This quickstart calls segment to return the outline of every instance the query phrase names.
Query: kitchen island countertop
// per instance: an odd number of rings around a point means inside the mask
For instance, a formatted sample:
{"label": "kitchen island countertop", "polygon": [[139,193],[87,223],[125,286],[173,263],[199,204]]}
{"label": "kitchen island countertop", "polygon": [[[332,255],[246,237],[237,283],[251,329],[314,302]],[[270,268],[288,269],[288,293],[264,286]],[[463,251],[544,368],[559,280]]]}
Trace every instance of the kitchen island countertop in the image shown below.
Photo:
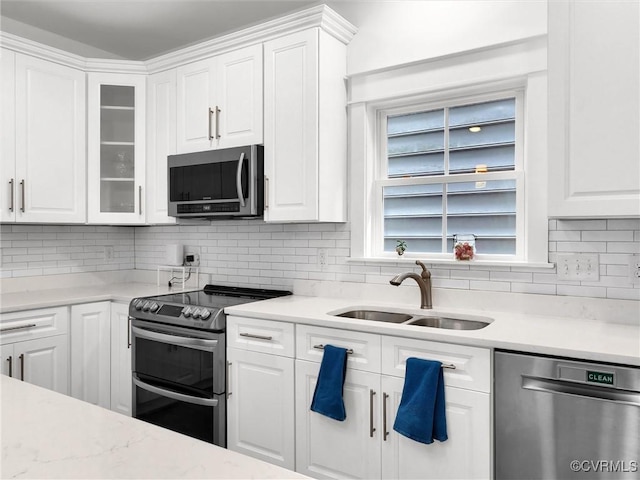
{"label": "kitchen island countertop", "polygon": [[308,477],[226,449],[42,388],[0,375],[2,436],[1,478],[205,478],[212,479],[223,478],[300,479]]}

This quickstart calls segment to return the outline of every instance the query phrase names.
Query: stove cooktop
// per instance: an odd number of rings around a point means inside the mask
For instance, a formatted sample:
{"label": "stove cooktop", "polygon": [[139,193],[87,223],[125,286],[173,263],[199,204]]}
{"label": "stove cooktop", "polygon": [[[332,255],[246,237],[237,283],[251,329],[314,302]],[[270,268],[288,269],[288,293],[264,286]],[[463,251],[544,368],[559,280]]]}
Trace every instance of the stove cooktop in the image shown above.
{"label": "stove cooktop", "polygon": [[221,331],[227,326],[223,308],[231,306],[293,294],[289,291],[233,287],[214,285],[206,285],[203,290],[174,293],[164,295],[136,298],[131,301],[129,308],[129,315],[135,319],[143,320],[192,328]]}

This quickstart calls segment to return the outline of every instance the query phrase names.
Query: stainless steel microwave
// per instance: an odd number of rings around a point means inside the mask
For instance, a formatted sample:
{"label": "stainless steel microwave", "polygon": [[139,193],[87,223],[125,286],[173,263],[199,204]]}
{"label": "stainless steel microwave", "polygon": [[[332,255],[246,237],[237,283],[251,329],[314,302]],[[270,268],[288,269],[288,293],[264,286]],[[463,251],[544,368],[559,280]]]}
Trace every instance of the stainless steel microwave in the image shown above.
{"label": "stainless steel microwave", "polygon": [[219,218],[263,216],[264,207],[264,163],[263,146],[259,145],[248,146],[168,156],[168,210],[171,217],[205,217]]}

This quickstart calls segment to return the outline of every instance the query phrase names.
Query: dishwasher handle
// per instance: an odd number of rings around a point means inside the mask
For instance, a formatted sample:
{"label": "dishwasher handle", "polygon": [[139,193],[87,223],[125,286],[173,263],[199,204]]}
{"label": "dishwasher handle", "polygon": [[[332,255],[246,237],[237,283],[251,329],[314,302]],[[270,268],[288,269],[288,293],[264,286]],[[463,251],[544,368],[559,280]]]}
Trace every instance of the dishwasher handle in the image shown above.
{"label": "dishwasher handle", "polygon": [[615,402],[640,407],[640,392],[624,390],[618,390],[582,384],[568,381],[522,375],[522,388],[528,390],[557,394],[577,396]]}

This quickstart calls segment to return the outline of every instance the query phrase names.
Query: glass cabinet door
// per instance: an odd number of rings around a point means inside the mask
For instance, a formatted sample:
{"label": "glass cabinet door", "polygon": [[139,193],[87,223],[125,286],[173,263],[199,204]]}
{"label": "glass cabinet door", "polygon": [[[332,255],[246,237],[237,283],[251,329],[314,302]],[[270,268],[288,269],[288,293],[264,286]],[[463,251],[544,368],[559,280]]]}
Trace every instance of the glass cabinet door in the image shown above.
{"label": "glass cabinet door", "polygon": [[143,199],[143,189],[145,185],[145,84],[146,80],[145,75],[91,72],[87,76],[88,106],[87,124],[88,146],[88,161],[87,166],[88,186],[87,199],[89,223],[126,224],[139,224],[145,222]]}
{"label": "glass cabinet door", "polygon": [[135,212],[135,104],[135,87],[131,86],[111,85],[100,85],[100,212],[110,212],[131,213]]}

